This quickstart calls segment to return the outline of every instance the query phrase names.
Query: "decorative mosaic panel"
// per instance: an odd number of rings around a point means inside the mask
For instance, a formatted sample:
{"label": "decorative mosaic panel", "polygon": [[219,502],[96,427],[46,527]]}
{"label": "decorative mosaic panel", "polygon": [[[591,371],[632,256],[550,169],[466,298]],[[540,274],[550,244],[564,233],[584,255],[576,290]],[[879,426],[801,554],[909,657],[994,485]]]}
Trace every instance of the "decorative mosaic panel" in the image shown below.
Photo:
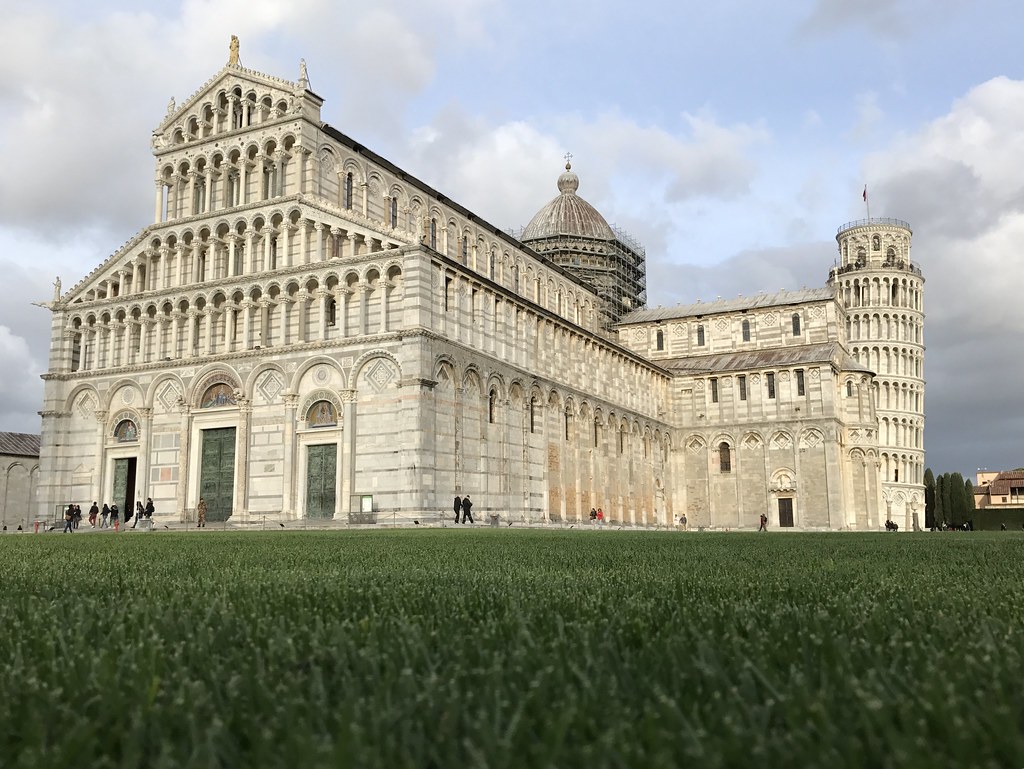
{"label": "decorative mosaic panel", "polygon": [[376,392],[380,393],[389,385],[393,382],[396,377],[396,371],[391,363],[383,359],[378,359],[371,364],[365,375],[366,379]]}
{"label": "decorative mosaic panel", "polygon": [[278,373],[273,371],[268,371],[261,377],[256,386],[257,390],[268,403],[273,402],[284,388],[284,381]]}
{"label": "decorative mosaic panel", "polygon": [[168,381],[161,386],[157,394],[157,400],[165,411],[170,411],[174,409],[181,394],[177,386],[172,382]]}

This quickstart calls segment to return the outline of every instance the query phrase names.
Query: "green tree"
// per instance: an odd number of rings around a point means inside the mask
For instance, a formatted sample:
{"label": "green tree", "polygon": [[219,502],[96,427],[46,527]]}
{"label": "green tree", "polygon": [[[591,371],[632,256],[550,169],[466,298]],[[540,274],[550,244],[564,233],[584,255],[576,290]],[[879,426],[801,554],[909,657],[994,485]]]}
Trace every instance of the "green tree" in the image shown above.
{"label": "green tree", "polygon": [[966,521],[966,507],[964,477],[958,472],[954,472],[948,476],[948,481],[947,485],[949,490],[952,520],[956,525],[960,525]]}
{"label": "green tree", "polygon": [[935,511],[934,513],[937,525],[941,526],[943,523],[948,523],[949,519],[944,492],[945,476],[941,474],[935,478]]}
{"label": "green tree", "polygon": [[969,478],[965,480],[966,508],[968,519],[973,520],[974,516],[974,512],[976,509],[973,488],[973,484]]}
{"label": "green tree", "polygon": [[937,524],[935,516],[935,479],[932,470],[927,467],[924,474],[925,498],[925,528],[930,529],[935,528]]}

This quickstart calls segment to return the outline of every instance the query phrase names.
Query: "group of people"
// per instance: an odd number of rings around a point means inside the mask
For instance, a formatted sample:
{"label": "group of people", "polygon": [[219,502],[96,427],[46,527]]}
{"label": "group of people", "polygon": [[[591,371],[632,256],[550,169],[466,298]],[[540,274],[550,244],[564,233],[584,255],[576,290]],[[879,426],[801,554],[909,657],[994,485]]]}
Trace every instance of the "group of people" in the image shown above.
{"label": "group of people", "polygon": [[456,495],[453,502],[454,516],[454,520],[456,524],[460,524],[460,513],[462,517],[461,523],[475,523],[471,512],[473,504],[468,494],[463,497]]}
{"label": "group of people", "polygon": [[592,508],[589,515],[590,520],[592,525],[603,526],[604,524],[604,514],[602,508]]}
{"label": "group of people", "polygon": [[[120,529],[120,511],[117,504],[103,504],[101,509],[95,500],[89,509],[88,522],[92,528],[111,528]],[[135,521],[131,528],[135,528],[140,519],[151,519],[155,509],[154,502],[148,497],[144,506],[141,501],[137,501],[134,513],[130,510],[126,510],[124,521],[126,526],[134,517]],[[65,525],[63,533],[73,533],[79,526],[82,516],[80,505],[70,503],[67,508],[64,515]]]}

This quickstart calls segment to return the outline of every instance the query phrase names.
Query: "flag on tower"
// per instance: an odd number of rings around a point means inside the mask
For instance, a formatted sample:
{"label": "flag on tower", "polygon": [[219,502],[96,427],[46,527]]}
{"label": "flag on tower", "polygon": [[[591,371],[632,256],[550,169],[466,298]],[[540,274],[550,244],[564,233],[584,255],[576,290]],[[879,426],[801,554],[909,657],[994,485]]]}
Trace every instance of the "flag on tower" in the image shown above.
{"label": "flag on tower", "polygon": [[863,197],[864,202],[866,203],[868,199],[868,193],[866,184],[865,184],[862,197]]}

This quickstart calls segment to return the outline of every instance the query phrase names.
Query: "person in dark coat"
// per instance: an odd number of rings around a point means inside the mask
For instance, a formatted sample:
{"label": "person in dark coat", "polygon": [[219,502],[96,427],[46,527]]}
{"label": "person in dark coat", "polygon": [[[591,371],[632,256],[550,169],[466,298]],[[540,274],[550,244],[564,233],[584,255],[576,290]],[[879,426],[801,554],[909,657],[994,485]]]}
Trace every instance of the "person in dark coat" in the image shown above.
{"label": "person in dark coat", "polygon": [[119,520],[120,512],[116,502],[110,506],[110,513],[111,523],[115,529],[119,529]]}
{"label": "person in dark coat", "polygon": [[147,498],[147,501],[144,509],[145,515],[147,519],[151,519],[155,511],[155,507],[153,502],[151,498]]}
{"label": "person in dark coat", "polygon": [[97,524],[97,520],[99,516],[99,509],[98,505],[96,501],[94,501],[91,506],[89,512],[89,517],[88,519],[91,526],[95,528]]}
{"label": "person in dark coat", "polygon": [[109,524],[109,520],[110,510],[108,504],[104,503],[102,507],[101,516],[101,521],[100,528],[107,528]]}
{"label": "person in dark coat", "polygon": [[462,509],[463,513],[462,520],[463,523],[474,523],[474,520],[472,516],[471,509],[473,504],[468,493],[462,500]]}
{"label": "person in dark coat", "polygon": [[462,510],[463,503],[461,498],[457,494],[454,498],[454,503],[453,503],[455,518],[455,522],[457,525],[460,521],[460,514]]}

